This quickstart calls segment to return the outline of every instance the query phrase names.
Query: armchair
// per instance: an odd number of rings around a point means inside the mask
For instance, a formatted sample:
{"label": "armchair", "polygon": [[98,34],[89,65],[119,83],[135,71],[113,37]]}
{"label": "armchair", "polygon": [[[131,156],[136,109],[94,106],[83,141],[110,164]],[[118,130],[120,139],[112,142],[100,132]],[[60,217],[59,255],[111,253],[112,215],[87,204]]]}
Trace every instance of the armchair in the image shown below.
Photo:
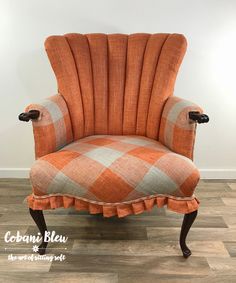
{"label": "armchair", "polygon": [[[44,44],[57,80],[59,93],[38,104],[31,104],[26,108],[26,112],[19,115],[19,119],[23,121],[32,120],[35,144],[35,154],[36,160],[31,169],[30,176],[33,192],[28,198],[29,211],[43,236],[47,229],[42,210],[73,207],[78,210],[87,210],[92,214],[101,213],[106,217],[115,216],[124,217],[130,214],[138,214],[152,209],[154,205],[161,207],[165,205],[175,212],[185,214],[180,235],[180,245],[185,259],[192,254],[186,244],[186,238],[190,228],[196,217],[199,204],[194,192],[200,177],[198,170],[192,161],[196,127],[196,123],[206,123],[209,119],[197,105],[172,95],[176,76],[186,50],[186,38],[179,34],[133,34],[129,35],[119,34],[67,34],[63,36],[50,36]],[[39,251],[40,255],[45,253],[47,244],[43,239]]]}

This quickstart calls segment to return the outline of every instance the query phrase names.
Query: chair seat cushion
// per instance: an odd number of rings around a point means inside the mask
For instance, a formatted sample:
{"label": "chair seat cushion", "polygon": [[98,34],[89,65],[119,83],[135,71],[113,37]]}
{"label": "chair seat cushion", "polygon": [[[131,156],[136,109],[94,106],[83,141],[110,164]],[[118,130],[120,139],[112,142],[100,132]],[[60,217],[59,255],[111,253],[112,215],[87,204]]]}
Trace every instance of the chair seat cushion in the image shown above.
{"label": "chair seat cushion", "polygon": [[174,153],[157,141],[141,136],[124,136],[102,135],[95,135],[81,139],[66,146],[57,152],[49,154],[37,160],[31,168],[30,177],[33,189],[33,198],[40,200],[50,197],[64,197],[61,202],[72,199],[87,203],[94,205],[120,206],[121,205],[138,203],[156,198],[179,200],[191,203],[195,198],[193,194],[195,188],[199,180],[199,172],[191,160],[181,155]]}

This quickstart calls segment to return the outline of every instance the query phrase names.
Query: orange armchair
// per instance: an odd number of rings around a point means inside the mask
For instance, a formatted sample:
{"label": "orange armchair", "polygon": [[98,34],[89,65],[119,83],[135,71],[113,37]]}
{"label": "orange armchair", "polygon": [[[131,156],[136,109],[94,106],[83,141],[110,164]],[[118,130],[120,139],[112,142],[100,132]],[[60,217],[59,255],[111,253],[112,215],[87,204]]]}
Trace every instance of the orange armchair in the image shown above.
{"label": "orange armchair", "polygon": [[[63,36],[50,36],[44,44],[58,83],[58,94],[38,104],[32,104],[27,107],[25,113],[20,114],[19,119],[25,121],[33,120],[36,160],[31,169],[30,176],[33,192],[28,198],[30,212],[43,236],[47,229],[42,210],[74,206],[78,210],[87,210],[92,214],[101,213],[106,217],[115,216],[122,217],[152,209],[154,205],[161,207],[165,205],[173,211],[185,214],[180,236],[180,244],[184,257],[192,255],[185,242],[189,230],[197,214],[199,201],[193,194],[199,180],[199,172],[192,161],[195,136],[196,123],[208,122],[208,118],[197,105],[182,99],[172,96],[177,73],[186,50],[186,38],[179,34],[134,34],[130,35],[120,34],[67,34]],[[40,254],[44,254],[48,243],[43,240],[39,250]]]}

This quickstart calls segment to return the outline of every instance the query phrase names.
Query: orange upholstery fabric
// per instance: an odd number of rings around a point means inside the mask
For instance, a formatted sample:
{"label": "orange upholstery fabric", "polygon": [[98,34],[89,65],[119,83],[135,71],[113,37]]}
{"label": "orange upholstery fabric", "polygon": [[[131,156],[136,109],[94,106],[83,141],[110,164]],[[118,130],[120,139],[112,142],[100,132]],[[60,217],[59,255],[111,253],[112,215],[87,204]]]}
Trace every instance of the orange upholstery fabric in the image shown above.
{"label": "orange upholstery fabric", "polygon": [[198,209],[199,205],[199,200],[195,197],[186,199],[182,198],[176,199],[170,197],[164,196],[149,197],[128,203],[124,204],[120,203],[115,205],[89,202],[75,197],[63,195],[58,195],[39,197],[32,195],[27,198],[29,207],[35,210],[41,210],[54,209],[62,207],[66,208],[73,207],[79,211],[89,211],[90,214],[95,214],[102,213],[104,217],[109,217],[113,216],[124,217],[131,214],[139,214],[145,211],[150,211],[155,205],[159,208],[166,206],[170,210],[175,212],[184,214],[186,213],[190,213]]}
{"label": "orange upholstery fabric", "polygon": [[[156,204],[160,207],[164,205],[177,212],[188,213],[197,209],[199,203],[193,194],[199,179],[199,173],[192,161],[196,125],[187,118],[188,111],[193,110],[202,111],[196,105],[172,96],[177,73],[186,50],[186,38],[180,34],[152,34],[140,33],[131,35],[121,34],[68,34],[61,36],[50,36],[45,42],[45,47],[57,80],[59,94],[39,104],[31,104],[26,110],[35,109],[40,110],[41,114],[40,118],[33,122],[36,161],[31,170],[31,178],[33,193],[28,199],[29,206],[34,209],[43,209],[74,206],[78,209],[86,209],[93,213],[102,213],[106,216],[118,215],[123,216],[133,213],[138,213],[151,208]],[[86,139],[98,139],[103,136],[98,144],[90,143],[86,144]],[[131,136],[140,140],[137,144],[130,142]],[[149,144],[139,145],[146,139]],[[114,139],[119,139],[115,146]],[[94,176],[94,181],[87,184]],[[130,162],[124,162],[127,158]]]}
{"label": "orange upholstery fabric", "polygon": [[172,95],[175,81],[178,70],[186,49],[186,40],[182,34],[134,34],[130,35],[118,34],[90,34],[86,35],[78,34],[67,34],[63,36],[50,36],[45,43],[46,50],[57,79],[59,93],[64,97],[70,111],[73,131],[75,140],[92,134],[134,134],[143,135],[154,139],[158,138],[162,110],[167,98]]}
{"label": "orange upholstery fabric", "polygon": [[193,153],[195,137],[196,127],[196,123],[189,120],[188,113],[191,111],[196,111],[202,113],[202,109],[195,104],[186,100],[176,97],[170,97],[165,104],[161,119],[160,132],[159,136],[159,140],[170,149],[177,153],[181,154],[193,160]]}
{"label": "orange upholstery fabric", "polygon": [[37,104],[32,104],[27,107],[25,111],[34,110],[40,110],[40,115],[39,119],[33,121],[33,125],[35,145],[35,154],[36,158],[38,158],[45,155],[58,150],[62,147],[69,143],[73,140],[73,136],[72,131],[70,118],[67,106],[62,96],[60,95],[55,95]]}
{"label": "orange upholstery fabric", "polygon": [[[53,197],[56,206],[63,206],[64,197],[69,197],[71,202],[77,204],[77,208],[80,208],[81,201],[93,207],[98,205],[98,212],[103,212],[103,207],[131,207],[135,204],[134,212],[138,213],[137,206],[142,207],[142,211],[147,207],[142,204],[151,202],[152,206],[156,202],[163,205],[169,203],[169,208],[175,211],[181,210],[184,213],[188,213],[192,209],[197,209],[198,203],[193,194],[195,187],[199,180],[199,172],[191,160],[181,155],[176,154],[169,150],[159,142],[142,136],[136,136],[94,135],[79,140],[64,147],[59,151],[44,156],[38,159],[32,167],[30,176],[34,194],[29,200],[32,207],[36,207],[52,205],[48,198]],[[113,214],[118,211],[113,209]],[[109,214],[105,209],[105,215]],[[189,201],[191,205],[186,205]]]}

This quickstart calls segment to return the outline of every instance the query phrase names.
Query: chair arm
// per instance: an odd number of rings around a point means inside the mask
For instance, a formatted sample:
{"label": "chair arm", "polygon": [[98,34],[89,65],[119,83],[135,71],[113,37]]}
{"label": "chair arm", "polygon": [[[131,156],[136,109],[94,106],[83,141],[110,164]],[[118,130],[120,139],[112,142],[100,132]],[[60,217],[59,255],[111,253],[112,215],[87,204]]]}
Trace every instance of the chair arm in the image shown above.
{"label": "chair arm", "polygon": [[209,117],[205,114],[204,115],[201,108],[195,104],[186,100],[174,96],[169,98],[165,104],[162,115],[159,135],[159,139],[162,143],[173,151],[177,153],[185,156],[193,160],[193,153],[195,137],[196,127],[196,123],[206,123],[209,121]]}
{"label": "chair arm", "polygon": [[24,113],[21,113],[18,118],[22,121],[27,121],[32,120],[33,129],[35,145],[35,153],[36,159],[50,153],[54,152],[58,150],[67,144],[72,142],[73,138],[71,122],[68,109],[65,101],[62,95],[54,95],[37,104],[32,104],[27,107]]}

